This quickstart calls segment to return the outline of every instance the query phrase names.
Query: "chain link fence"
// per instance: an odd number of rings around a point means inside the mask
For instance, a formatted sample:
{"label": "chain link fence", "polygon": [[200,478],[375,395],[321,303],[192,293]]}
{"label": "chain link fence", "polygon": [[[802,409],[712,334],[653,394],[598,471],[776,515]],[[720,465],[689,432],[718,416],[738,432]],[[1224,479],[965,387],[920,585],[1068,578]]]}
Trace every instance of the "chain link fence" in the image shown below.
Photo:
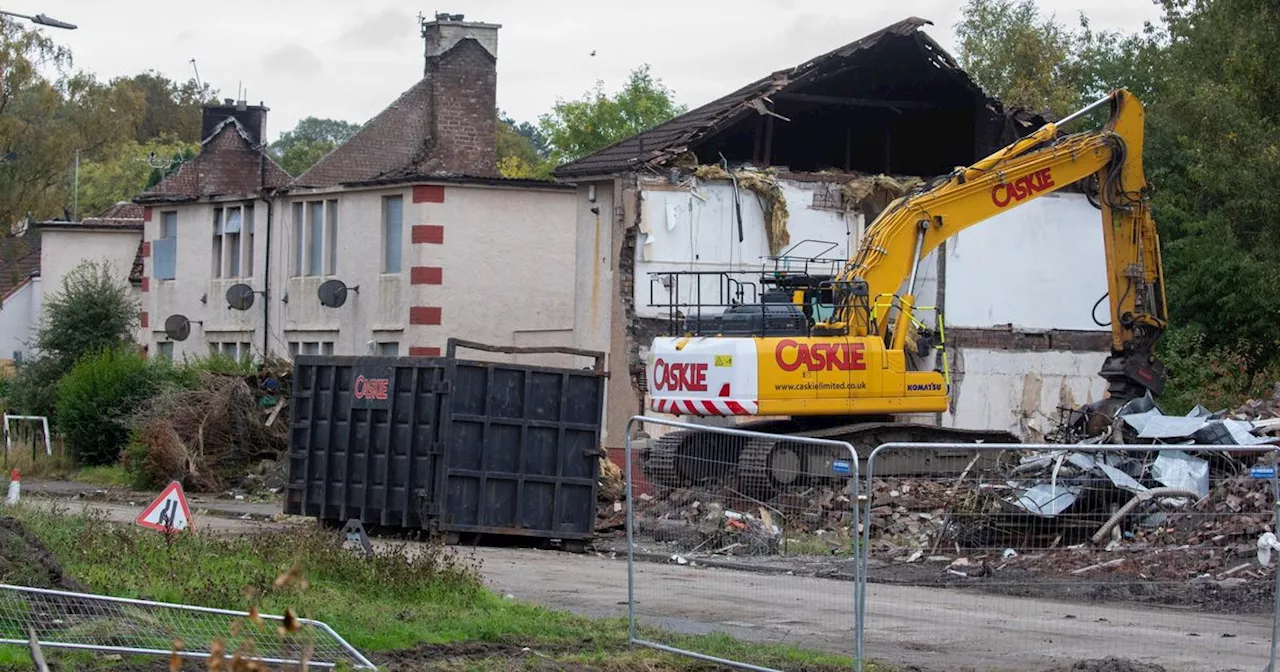
{"label": "chain link fence", "polygon": [[[1274,567],[1260,561],[1259,539],[1275,529],[1276,480],[1274,447],[1179,445],[982,445],[888,444],[875,449],[867,463],[864,537],[866,585],[861,606],[867,655],[873,660],[904,662],[948,659],[953,665],[983,669],[1048,669],[1067,662],[1115,657],[1180,670],[1265,669],[1274,660],[1277,599]],[[933,465],[932,474],[881,478],[878,466],[905,457]]]}
{"label": "chain link fence", "polygon": [[26,645],[33,636],[41,647],[127,654],[178,655],[186,658],[223,660],[224,666],[232,660],[256,661],[273,665],[304,665],[319,668],[333,668],[341,664],[358,669],[375,669],[371,662],[323,622],[280,615],[269,615],[0,584],[0,643]]}
{"label": "chain link fence", "polygon": [[[844,661],[853,668],[860,660],[856,623],[859,562],[855,549],[858,536],[858,464],[849,443],[702,426],[655,418],[634,418],[629,426],[627,446],[629,623],[632,643],[752,670],[788,669],[804,662],[805,650],[820,652],[831,661]],[[753,641],[757,646],[739,647],[732,639]],[[634,473],[631,464],[643,464],[643,474]],[[635,487],[641,476],[645,487]]]}

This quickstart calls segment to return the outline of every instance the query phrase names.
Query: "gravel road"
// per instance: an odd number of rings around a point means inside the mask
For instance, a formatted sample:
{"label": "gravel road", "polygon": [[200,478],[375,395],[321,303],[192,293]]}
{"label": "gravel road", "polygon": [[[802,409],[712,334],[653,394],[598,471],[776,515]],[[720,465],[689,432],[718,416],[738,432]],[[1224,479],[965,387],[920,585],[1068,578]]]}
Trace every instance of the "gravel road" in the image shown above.
{"label": "gravel road", "polygon": [[[1188,672],[1263,669],[1266,665],[1272,626],[1268,617],[1207,615],[1185,610],[1140,609],[1111,604],[1084,604],[978,594],[953,590],[871,584],[868,591],[865,648],[869,660],[934,670],[1039,670],[1079,660],[1114,656]],[[706,632],[713,628],[750,640],[791,643],[824,650],[851,651],[852,582],[655,563],[637,563],[637,609],[640,614],[678,632]],[[627,577],[626,562],[609,556],[518,549],[465,547],[459,553],[481,560],[484,579],[496,590],[522,600],[593,616],[625,615]],[[197,514],[196,526],[221,533],[243,532],[289,524]],[[79,500],[72,508],[87,505],[101,510],[114,520],[131,523],[139,507]],[[27,500],[40,504],[44,497]]]}

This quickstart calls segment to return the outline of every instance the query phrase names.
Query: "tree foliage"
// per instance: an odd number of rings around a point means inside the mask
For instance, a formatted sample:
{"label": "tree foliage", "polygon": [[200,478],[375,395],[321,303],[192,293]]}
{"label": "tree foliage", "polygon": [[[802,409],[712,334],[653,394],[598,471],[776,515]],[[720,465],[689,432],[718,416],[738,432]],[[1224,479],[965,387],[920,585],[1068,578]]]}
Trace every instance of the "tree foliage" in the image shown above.
{"label": "tree foliage", "polygon": [[605,94],[603,82],[599,82],[580,99],[571,101],[557,100],[551,112],[540,116],[539,129],[546,139],[549,155],[556,166],[592,153],[637,133],[647,130],[686,111],[686,107],[674,102],[673,92],[652,76],[647,64],[633,70],[623,88],[612,95]]}
{"label": "tree foliage", "polygon": [[285,171],[295,177],[304,172],[340,144],[344,142],[361,129],[360,125],[340,120],[326,119],[309,116],[298,122],[293,130],[282,133],[278,139],[269,146],[268,150]]}
{"label": "tree foliage", "polygon": [[546,142],[537,128],[527,122],[518,123],[499,110],[495,142],[495,151],[499,173],[506,178],[550,179],[552,166],[547,159],[546,150]]}
{"label": "tree foliage", "polygon": [[162,360],[149,361],[136,348],[107,348],[82,358],[57,384],[57,414],[59,431],[65,437],[70,454],[82,465],[105,465],[119,461],[121,451],[127,446],[131,430],[128,422],[143,403],[179,375],[177,370]]}
{"label": "tree foliage", "polygon": [[136,143],[145,144],[156,139],[168,137],[184,143],[199,143],[201,139],[202,106],[215,101],[217,93],[207,84],[202,84],[193,78],[183,82],[173,81],[152,70],[129,77],[119,77],[110,81],[112,86],[130,88],[142,94],[145,105],[142,116],[137,123],[135,138]]}
{"label": "tree foliage", "polygon": [[106,261],[89,260],[83,262],[64,277],[61,288],[44,302],[41,324],[34,339],[35,358],[20,364],[13,386],[13,404],[28,414],[55,416],[56,384],[84,356],[106,350],[137,347],[133,337],[139,314],[140,305],[133,295],[132,289]]}
{"label": "tree foliage", "polygon": [[[1136,93],[1146,106],[1145,170],[1154,187],[1152,203],[1162,238],[1172,330],[1165,340],[1164,353],[1170,361],[1175,399],[1201,393],[1213,398],[1255,392],[1280,361],[1280,340],[1273,334],[1280,312],[1280,195],[1273,187],[1280,178],[1280,41],[1274,40],[1274,26],[1280,25],[1280,7],[1268,0],[1162,0],[1162,21],[1134,34],[1094,33],[1083,16],[1078,28],[1070,29],[1052,17],[1041,17],[1030,0],[970,0],[958,29],[961,61],[990,93],[1010,103],[1048,108],[1060,114],[1109,89],[1124,87]],[[1238,379],[1204,371],[1221,369],[1225,361]]]}
{"label": "tree foliage", "polygon": [[199,143],[180,141],[168,135],[141,143],[131,140],[123,142],[97,160],[82,162],[79,169],[78,188],[78,216],[82,218],[97,215],[120,200],[127,200],[156,184],[198,154]]}

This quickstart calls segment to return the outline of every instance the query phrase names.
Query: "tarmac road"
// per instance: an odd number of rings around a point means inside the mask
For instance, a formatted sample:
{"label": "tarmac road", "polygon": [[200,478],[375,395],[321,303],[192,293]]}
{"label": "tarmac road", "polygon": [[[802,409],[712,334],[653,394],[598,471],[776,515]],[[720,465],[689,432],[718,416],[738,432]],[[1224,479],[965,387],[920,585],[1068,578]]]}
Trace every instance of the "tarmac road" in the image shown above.
{"label": "tarmac road", "polygon": [[[1187,672],[1265,669],[1272,625],[1267,617],[1206,615],[1184,610],[1151,610],[1112,604],[1083,604],[871,583],[868,594],[865,650],[868,660],[935,670],[1042,670],[1080,660],[1113,656]],[[661,614],[660,624],[677,632],[706,632],[714,628],[748,640],[787,643],[834,651],[851,651],[852,582],[655,563],[637,563],[637,611],[645,619]],[[482,573],[492,588],[520,600],[594,616],[625,616],[627,569],[625,561],[599,555],[517,549],[465,547],[459,553],[482,561]],[[197,514],[196,525],[220,533],[244,532],[287,524]],[[103,511],[113,520],[130,523],[141,509],[124,505],[77,501]]]}

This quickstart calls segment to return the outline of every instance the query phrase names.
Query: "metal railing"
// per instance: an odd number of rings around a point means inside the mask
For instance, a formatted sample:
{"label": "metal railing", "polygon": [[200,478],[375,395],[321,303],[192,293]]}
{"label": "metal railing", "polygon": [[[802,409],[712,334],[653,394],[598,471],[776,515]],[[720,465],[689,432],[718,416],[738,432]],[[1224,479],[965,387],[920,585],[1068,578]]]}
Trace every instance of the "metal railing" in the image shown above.
{"label": "metal railing", "polygon": [[257,661],[263,663],[333,668],[342,663],[357,669],[377,669],[373,663],[323,622],[308,619],[45,589],[0,584],[0,643],[26,645],[33,637],[40,647],[113,653],[169,656],[175,654],[185,658]]}

